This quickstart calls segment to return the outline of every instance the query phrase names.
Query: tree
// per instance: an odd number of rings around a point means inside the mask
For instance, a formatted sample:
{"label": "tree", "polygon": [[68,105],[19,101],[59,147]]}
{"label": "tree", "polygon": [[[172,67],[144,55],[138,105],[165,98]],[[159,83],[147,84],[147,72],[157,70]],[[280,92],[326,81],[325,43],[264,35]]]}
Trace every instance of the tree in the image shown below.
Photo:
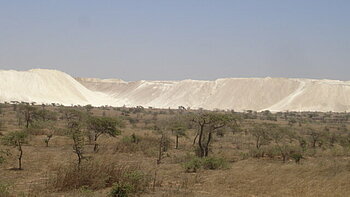
{"label": "tree", "polygon": [[73,152],[77,155],[78,161],[78,165],[80,165],[83,158],[84,145],[84,135],[81,129],[82,127],[81,123],[73,120],[69,122],[69,125],[70,135],[73,140]]}
{"label": "tree", "polygon": [[80,165],[83,158],[85,141],[84,143],[84,134],[82,129],[84,126],[84,119],[85,117],[83,113],[77,110],[73,109],[62,109],[62,113],[64,114],[64,117],[67,121],[67,127],[69,136],[72,138],[73,142],[73,152],[77,155],[78,161],[78,165]]}
{"label": "tree", "polygon": [[112,137],[116,137],[116,136],[121,134],[121,130],[120,129],[122,126],[122,122],[119,120],[114,118],[106,117],[90,117],[87,124],[90,131],[92,131],[94,143],[94,151],[97,152],[98,148],[98,142],[97,144],[98,137],[104,134]]}
{"label": "tree", "polygon": [[50,121],[50,120],[52,121],[56,121],[57,119],[57,114],[54,112],[49,110],[43,109],[39,109],[41,110],[35,110],[32,114],[32,119],[35,120]]}
{"label": "tree", "polygon": [[318,142],[320,142],[321,139],[324,133],[320,131],[315,130],[314,128],[309,127],[307,128],[306,129],[306,135],[308,135],[311,142],[312,148],[314,148],[315,149]]}
{"label": "tree", "polygon": [[20,111],[21,113],[24,117],[24,119],[26,123],[26,128],[29,128],[29,126],[32,122],[33,121],[33,117],[32,117],[36,110],[36,108],[27,104],[28,105],[25,105],[21,104],[20,107]]}
{"label": "tree", "polygon": [[287,162],[286,161],[289,156],[294,150],[294,146],[291,146],[291,142],[296,138],[294,132],[288,128],[282,127],[276,124],[271,124],[270,126],[269,132],[268,134],[270,139],[274,142],[277,149],[281,155],[283,162]]}
{"label": "tree", "polygon": [[93,106],[89,104],[84,107],[87,113],[90,114],[91,114],[91,110],[93,109]]}
{"label": "tree", "polygon": [[181,116],[175,116],[169,120],[170,129],[173,135],[175,135],[175,149],[178,149],[179,136],[180,137],[186,136],[187,124],[186,125],[187,120]]}
{"label": "tree", "polygon": [[53,136],[53,134],[51,133],[46,135],[46,139],[44,139],[44,141],[46,145],[46,147],[49,147],[49,143],[51,139]]}
{"label": "tree", "polygon": [[18,169],[21,170],[22,170],[22,162],[23,152],[22,145],[28,143],[27,139],[28,137],[27,133],[23,131],[14,131],[16,132],[12,132],[5,136],[4,136],[3,140],[4,144],[9,146],[13,146],[18,149],[19,153],[18,158]]}
{"label": "tree", "polygon": [[199,157],[207,157],[209,153],[209,146],[211,142],[213,135],[213,133],[217,131],[219,129],[227,126],[230,124],[238,125],[237,124],[236,120],[238,119],[232,114],[226,114],[210,112],[201,112],[203,113],[195,114],[192,120],[194,122],[198,125],[198,153],[197,153]]}
{"label": "tree", "polygon": [[269,129],[274,126],[272,124],[264,123],[262,124],[255,124],[252,129],[250,129],[251,136],[252,135],[255,139],[255,145],[257,149],[260,149],[261,146],[269,143],[269,139],[270,141],[268,134]]}

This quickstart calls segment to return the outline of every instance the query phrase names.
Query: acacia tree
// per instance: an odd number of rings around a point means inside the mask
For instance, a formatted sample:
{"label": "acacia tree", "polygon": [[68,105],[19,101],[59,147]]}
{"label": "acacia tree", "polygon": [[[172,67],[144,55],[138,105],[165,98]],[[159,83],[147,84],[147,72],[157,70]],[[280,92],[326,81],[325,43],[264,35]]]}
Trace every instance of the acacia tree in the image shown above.
{"label": "acacia tree", "polygon": [[252,129],[250,129],[251,136],[252,135],[255,139],[255,145],[257,149],[260,149],[261,146],[264,145],[268,144],[270,139],[269,140],[268,132],[270,128],[271,130],[272,125],[267,123],[262,123],[264,124],[255,124]]}
{"label": "acacia tree", "polygon": [[28,105],[20,105],[20,111],[21,113],[24,117],[24,119],[26,123],[26,128],[29,128],[29,126],[32,122],[33,120],[33,114],[35,113],[36,109],[35,107]]}
{"label": "acacia tree", "polygon": [[27,133],[23,131],[14,131],[16,132],[12,132],[7,135],[3,137],[3,141],[5,145],[12,146],[13,146],[18,149],[19,153],[18,158],[18,169],[21,170],[22,170],[22,162],[23,152],[22,145],[28,143],[27,139],[28,137]]}
{"label": "acacia tree", "polygon": [[116,137],[116,136],[121,134],[121,130],[120,129],[122,126],[122,122],[119,120],[114,118],[106,117],[90,117],[88,120],[87,125],[89,130],[92,131],[93,138],[94,142],[94,151],[97,152],[98,150],[98,145],[97,141],[99,137],[100,136],[104,134],[112,137]]}
{"label": "acacia tree", "polygon": [[306,135],[309,136],[309,140],[310,138],[312,148],[314,148],[315,149],[318,142],[320,142],[322,137],[323,137],[324,133],[325,132],[319,131],[311,127],[307,127],[309,128],[306,128]]}
{"label": "acacia tree", "polygon": [[287,128],[278,126],[277,124],[271,124],[270,127],[268,135],[275,144],[275,146],[280,154],[284,164],[288,158],[295,150],[292,149],[296,149],[292,145],[293,140],[296,138],[295,133],[291,130]]}
{"label": "acacia tree", "polygon": [[[198,151],[197,155],[200,157],[207,157],[209,153],[209,148],[213,135],[213,133],[217,131],[219,129],[227,126],[230,124],[237,124],[236,119],[237,121],[237,117],[236,117],[231,114],[226,114],[210,112],[202,112],[204,113],[195,114],[192,120],[194,122],[198,125]],[[195,138],[194,143],[196,140]]]}
{"label": "acacia tree", "polygon": [[81,112],[77,110],[73,109],[63,109],[62,112],[67,122],[67,127],[69,136],[73,141],[73,151],[76,155],[78,159],[78,165],[80,165],[83,158],[85,141],[84,143],[84,134],[83,130],[84,124],[84,114]]}
{"label": "acacia tree", "polygon": [[175,149],[178,149],[179,139],[181,137],[186,136],[187,124],[187,120],[181,116],[175,116],[169,120],[170,129],[172,133],[175,137]]}
{"label": "acacia tree", "polygon": [[84,135],[81,128],[82,128],[82,126],[80,122],[73,120],[71,121],[70,121],[68,125],[69,125],[70,135],[73,140],[73,152],[77,155],[78,161],[78,165],[80,165],[83,158],[84,144],[85,146],[84,139]]}

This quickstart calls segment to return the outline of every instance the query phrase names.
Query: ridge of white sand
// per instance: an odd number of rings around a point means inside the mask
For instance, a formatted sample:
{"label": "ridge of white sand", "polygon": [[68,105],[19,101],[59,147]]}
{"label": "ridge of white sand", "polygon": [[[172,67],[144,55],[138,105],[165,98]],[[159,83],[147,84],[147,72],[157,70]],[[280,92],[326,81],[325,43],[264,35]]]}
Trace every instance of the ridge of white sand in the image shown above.
{"label": "ridge of white sand", "polygon": [[0,71],[0,78],[2,82],[0,85],[0,102],[9,101],[17,101],[43,103],[59,103],[65,105],[82,105],[91,104],[95,106],[115,104],[115,99],[113,99],[104,93],[91,91],[67,74],[56,70],[37,69],[33,69],[28,71],[16,71],[12,70],[6,71]]}
{"label": "ridge of white sand", "polygon": [[303,93],[304,90],[305,92],[306,82],[307,84],[306,80],[296,79],[294,79],[300,83],[299,87],[292,93],[277,103],[270,107],[263,110],[277,111],[281,111],[281,109],[285,109],[294,99]]}
{"label": "ridge of white sand", "polygon": [[334,111],[338,112],[350,110],[350,81],[328,80],[302,79],[274,78],[227,78],[210,81],[191,80],[173,81],[148,81],[144,80],[131,82],[126,82],[120,79],[74,78],[67,74],[57,70],[35,69],[28,71],[0,70],[0,102],[18,101],[42,103],[59,103],[65,105],[85,105],[90,104],[96,106],[106,105],[115,106],[137,106],[165,108],[176,108],[180,106],[195,108],[214,109],[233,109],[237,111],[254,110],[259,111],[267,109],[273,111]]}

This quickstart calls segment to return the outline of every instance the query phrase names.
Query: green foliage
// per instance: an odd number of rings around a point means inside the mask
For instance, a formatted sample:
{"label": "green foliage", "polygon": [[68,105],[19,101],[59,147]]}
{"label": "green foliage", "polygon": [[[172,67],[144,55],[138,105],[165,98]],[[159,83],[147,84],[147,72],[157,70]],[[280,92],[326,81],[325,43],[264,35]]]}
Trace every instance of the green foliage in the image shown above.
{"label": "green foliage", "polygon": [[109,194],[110,197],[128,197],[129,195],[134,189],[132,186],[132,185],[125,183],[115,183],[112,188]]}
{"label": "green foliage", "polygon": [[290,156],[296,163],[300,163],[300,161],[303,157],[303,156],[302,152],[298,151],[294,151],[296,152],[291,152]]}
{"label": "green foliage", "polygon": [[10,155],[11,154],[7,151],[9,150],[0,150],[0,165],[5,162],[5,157]]}
{"label": "green foliage", "polygon": [[121,120],[113,118],[107,117],[89,117],[87,125],[88,125],[88,129],[92,130],[95,134],[99,136],[99,135],[106,134],[110,136],[114,137],[121,134],[121,132],[119,128],[122,127],[123,124]]}
{"label": "green foliage", "polygon": [[97,152],[98,150],[98,146],[97,141],[98,137],[104,134],[107,135],[114,137],[121,134],[121,130],[120,129],[123,125],[122,121],[118,119],[107,117],[90,117],[87,122],[87,126],[88,128],[92,133],[93,139],[95,144],[94,147],[94,151]]}
{"label": "green foliage", "polygon": [[17,147],[27,143],[28,135],[26,132],[22,131],[15,131],[5,135],[2,139],[4,144],[9,146],[13,146]]}
{"label": "green foliage", "polygon": [[259,148],[263,145],[266,145],[270,143],[269,131],[272,129],[274,129],[275,125],[273,124],[264,123],[262,124],[257,124],[253,125],[253,129],[252,127],[249,131],[251,134],[255,139],[255,145],[257,149],[261,149]]}
{"label": "green foliage", "polygon": [[125,182],[131,185],[133,189],[133,190],[130,191],[133,193],[141,193],[145,191],[148,186],[148,182],[147,182],[149,178],[146,174],[139,170],[133,170],[126,172],[123,176],[123,182]]}
{"label": "green foliage", "polygon": [[8,197],[12,196],[10,193],[10,185],[8,184],[0,183],[0,197]]}
{"label": "green foliage", "polygon": [[126,185],[130,186],[130,190],[127,192],[137,193],[141,193],[145,191],[148,187],[150,179],[148,175],[142,172],[138,166],[128,165],[113,162],[107,159],[101,160],[96,160],[92,159],[82,163],[80,166],[73,164],[66,165],[62,165],[56,170],[54,175],[50,179],[48,183],[48,187],[60,191],[66,191],[84,188],[84,190],[90,190],[94,191],[106,188],[119,184],[121,187]]}
{"label": "green foliage", "polygon": [[208,169],[213,170],[227,168],[227,162],[222,158],[208,157],[206,157],[202,159],[202,166],[204,169]]}
{"label": "green foliage", "polygon": [[136,143],[136,144],[140,142],[141,141],[141,137],[137,136],[134,132],[133,134],[129,136],[125,136],[122,138],[122,142],[127,143]]}
{"label": "green foliage", "polygon": [[195,157],[190,160],[184,163],[183,166],[184,167],[186,172],[196,172],[200,169],[202,165],[202,161],[201,158],[197,157]]}
{"label": "green foliage", "polygon": [[228,167],[228,163],[222,158],[210,157],[206,157],[202,158],[198,157],[193,157],[193,158],[183,164],[183,168],[184,167],[186,172],[197,172],[199,169],[214,170],[220,169],[224,169]]}
{"label": "green foliage", "polygon": [[74,143],[73,144],[73,150],[76,155],[77,155],[78,159],[78,164],[80,164],[83,157],[84,149],[84,134],[80,131],[74,131],[71,135],[72,138]]}
{"label": "green foliage", "polygon": [[33,113],[33,118],[34,120],[49,121],[57,121],[57,113],[49,110],[42,109],[40,110],[35,110]]}
{"label": "green foliage", "polygon": [[0,121],[0,130],[1,132],[4,128],[4,123],[1,119]]}

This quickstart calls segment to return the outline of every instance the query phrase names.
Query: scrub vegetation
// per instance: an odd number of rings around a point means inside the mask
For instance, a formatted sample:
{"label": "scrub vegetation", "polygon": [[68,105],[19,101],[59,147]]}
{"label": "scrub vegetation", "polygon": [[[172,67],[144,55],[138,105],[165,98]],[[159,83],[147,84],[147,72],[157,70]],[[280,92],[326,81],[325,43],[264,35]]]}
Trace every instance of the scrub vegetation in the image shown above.
{"label": "scrub vegetation", "polygon": [[37,105],[28,103],[11,102],[0,105],[0,196],[137,196],[155,197],[189,196],[313,196],[345,196],[350,193],[350,138],[349,123],[350,113],[286,112],[271,113],[270,111],[257,112],[249,110],[244,112],[224,111],[191,110],[181,106],[177,109],[156,109],[139,106],[134,108],[104,106],[100,107],[84,106]]}

